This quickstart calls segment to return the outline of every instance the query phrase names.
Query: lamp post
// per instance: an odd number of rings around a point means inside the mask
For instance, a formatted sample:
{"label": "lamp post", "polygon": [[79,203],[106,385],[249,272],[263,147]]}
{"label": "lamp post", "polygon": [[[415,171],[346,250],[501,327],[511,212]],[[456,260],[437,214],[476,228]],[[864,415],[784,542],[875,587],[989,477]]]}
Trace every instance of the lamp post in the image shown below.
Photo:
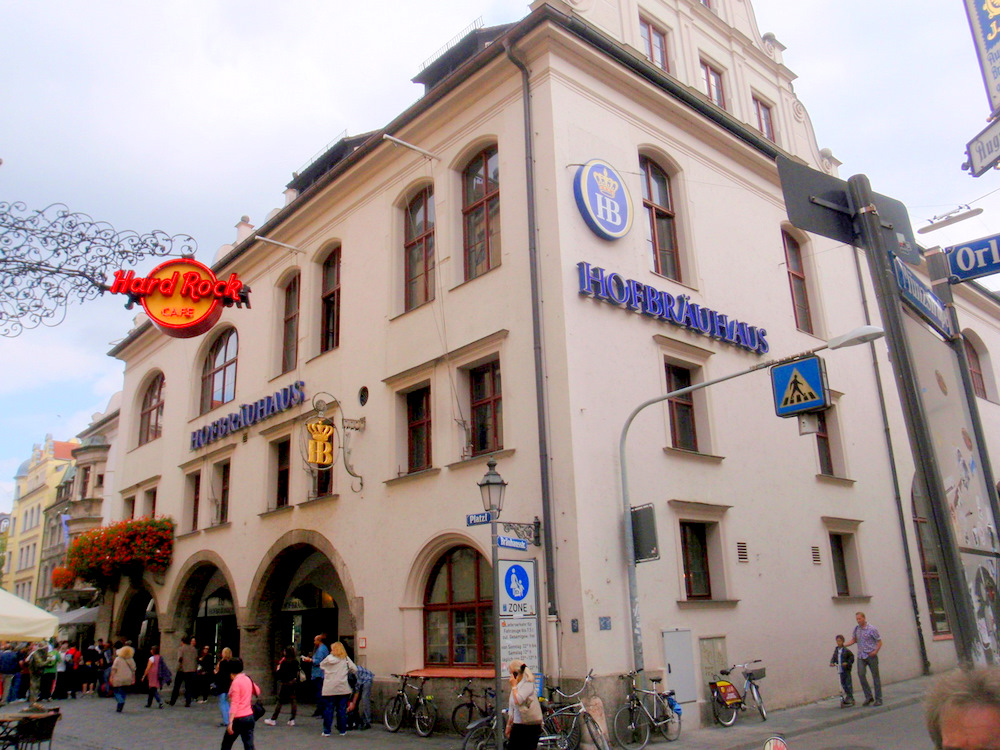
{"label": "lamp post", "polygon": [[498,552],[498,520],[503,504],[507,482],[495,471],[496,461],[491,457],[487,463],[488,470],[479,484],[484,510],[490,515],[493,582],[493,613],[495,692],[495,747],[499,750],[504,745],[504,722],[501,707],[502,693],[502,668],[500,642],[500,623],[499,612],[500,584]]}
{"label": "lamp post", "polygon": [[626,552],[633,651],[633,668],[637,671],[644,669],[642,638],[639,611],[635,555],[626,459],[626,438],[631,424],[640,411],[654,404],[767,368],[792,361],[828,349],[837,349],[867,343],[882,337],[885,331],[875,326],[865,325],[831,339],[826,344],[795,355],[763,362],[741,371],[679,389],[643,402],[632,411],[626,420],[622,429],[619,444],[619,454],[624,521],[624,539]]}

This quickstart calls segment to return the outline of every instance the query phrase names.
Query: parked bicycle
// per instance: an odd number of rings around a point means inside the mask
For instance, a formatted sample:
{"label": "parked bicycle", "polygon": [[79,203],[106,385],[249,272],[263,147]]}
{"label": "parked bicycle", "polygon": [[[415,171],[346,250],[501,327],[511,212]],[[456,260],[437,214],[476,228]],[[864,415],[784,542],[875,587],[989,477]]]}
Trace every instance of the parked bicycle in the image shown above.
{"label": "parked bicycle", "polygon": [[713,712],[717,721],[724,726],[732,726],[740,712],[747,710],[748,706],[756,707],[763,721],[767,721],[767,714],[757,681],[762,679],[767,675],[764,667],[752,669],[750,665],[759,664],[762,660],[754,660],[746,663],[734,665],[728,669],[719,670],[722,677],[728,677],[735,669],[740,668],[744,679],[743,694],[738,690],[735,684],[716,675],[715,680],[709,683]]}
{"label": "parked bicycle", "polygon": [[[637,671],[631,671],[619,678],[623,680],[629,680],[628,694],[625,704],[616,712],[613,722],[613,731],[618,744],[627,750],[642,750],[649,741],[651,729],[655,727],[667,741],[674,741],[679,737],[681,729],[681,710],[674,697],[675,690],[661,692],[655,688],[663,681],[660,677],[649,679],[654,686],[653,690],[640,689],[637,684]],[[648,708],[647,702],[652,702],[652,711]]]}
{"label": "parked bicycle", "polygon": [[[582,687],[576,693],[566,694],[556,686],[549,686],[549,701],[543,705],[543,730],[538,747],[556,750],[576,750],[580,743],[582,735],[582,727],[585,726],[595,746],[600,750],[610,750],[610,743],[597,722],[587,710],[582,701],[578,699],[593,679],[593,670],[589,671]],[[571,703],[555,702],[555,696],[567,700],[576,701]]]}
{"label": "parked bicycle", "polygon": [[472,686],[473,679],[469,679],[467,683],[457,695],[460,700],[466,698],[453,709],[451,720],[455,732],[461,736],[465,735],[471,724],[479,719],[491,716],[495,710],[491,701],[495,698],[495,690],[488,687],[484,688],[481,703],[477,702],[477,696]]}
{"label": "parked bicycle", "polygon": [[[433,696],[424,695],[424,687],[428,677],[413,678],[408,675],[391,674],[400,680],[400,685],[396,695],[392,698],[386,706],[383,717],[383,721],[387,730],[391,732],[398,732],[407,716],[412,716],[416,733],[422,737],[428,737],[432,733],[437,719],[438,713],[436,705],[433,701]],[[420,679],[419,687],[408,683],[410,679]],[[413,701],[410,700],[407,690],[414,691]]]}

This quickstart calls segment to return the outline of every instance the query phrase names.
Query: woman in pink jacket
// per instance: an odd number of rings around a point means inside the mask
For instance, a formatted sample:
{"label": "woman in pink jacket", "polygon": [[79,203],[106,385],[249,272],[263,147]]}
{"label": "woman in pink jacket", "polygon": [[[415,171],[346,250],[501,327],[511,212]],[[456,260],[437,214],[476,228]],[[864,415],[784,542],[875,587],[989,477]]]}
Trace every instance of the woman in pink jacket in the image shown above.
{"label": "woman in pink jacket", "polygon": [[232,674],[232,682],[228,692],[229,706],[229,715],[228,724],[221,745],[221,750],[231,750],[238,736],[242,738],[244,750],[254,750],[254,732],[255,722],[251,705],[254,696],[260,694],[260,688],[243,671],[243,661],[237,658],[230,661],[230,670]]}

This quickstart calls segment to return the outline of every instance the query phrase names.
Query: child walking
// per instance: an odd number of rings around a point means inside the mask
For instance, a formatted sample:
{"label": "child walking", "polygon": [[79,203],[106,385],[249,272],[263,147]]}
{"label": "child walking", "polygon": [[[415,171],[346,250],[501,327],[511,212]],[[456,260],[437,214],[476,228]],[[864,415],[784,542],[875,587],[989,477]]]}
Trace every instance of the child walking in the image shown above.
{"label": "child walking", "polygon": [[851,673],[855,659],[854,654],[845,645],[844,635],[836,635],[836,646],[830,661],[830,666],[836,667],[839,675],[843,694],[842,702],[843,706],[853,706],[855,703],[853,695],[853,682]]}

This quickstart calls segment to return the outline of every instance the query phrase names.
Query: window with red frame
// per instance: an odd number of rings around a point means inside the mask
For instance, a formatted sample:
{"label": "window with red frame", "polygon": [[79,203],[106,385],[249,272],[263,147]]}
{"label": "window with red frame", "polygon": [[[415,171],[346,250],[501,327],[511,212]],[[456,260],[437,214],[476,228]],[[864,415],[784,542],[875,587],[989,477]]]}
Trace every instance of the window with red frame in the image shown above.
{"label": "window with red frame", "polygon": [[944,603],[944,597],[938,564],[934,552],[939,547],[934,529],[928,522],[927,518],[919,513],[914,500],[911,505],[919,552],[921,569],[927,599],[932,630],[935,635],[951,634],[951,629]]}
{"label": "window with red frame", "polygon": [[835,476],[835,472],[826,411],[817,412],[818,424],[818,430],[816,434],[817,446],[820,469],[820,473],[827,476]]}
{"label": "window with red frame", "polygon": [[[698,450],[693,397],[690,392],[679,396],[675,396],[668,399],[668,407],[670,419],[672,447],[680,449],[694,451]],[[668,393],[692,386],[692,371],[684,367],[668,363],[666,367]]]}
{"label": "window with red frame", "polygon": [[640,18],[640,29],[646,57],[657,67],[665,71],[669,72],[667,53],[667,43],[665,33],[645,19]]}
{"label": "window with red frame", "polygon": [[795,318],[797,328],[808,333],[814,333],[814,329],[808,295],[806,278],[801,248],[798,242],[788,232],[782,231],[782,239],[785,253],[786,263]]}
{"label": "window with red frame", "polygon": [[690,599],[711,599],[711,585],[708,554],[708,524],[697,522],[680,522],[686,598]]}
{"label": "window with red frame", "polygon": [[721,108],[725,109],[726,105],[725,100],[725,95],[723,83],[723,74],[711,64],[702,60],[701,66],[705,88],[705,92],[708,96],[710,100],[716,104]]}
{"label": "window with red frame", "polygon": [[151,382],[144,393],[140,412],[139,445],[143,445],[161,436],[162,432],[162,423],[164,403],[163,396],[163,391],[165,380],[161,372]]}
{"label": "window with red frame", "polygon": [[329,254],[322,267],[322,312],[321,353],[339,347],[340,325],[341,249],[339,246]]}
{"label": "window with red frame", "polygon": [[199,527],[200,500],[201,488],[201,472],[195,472],[188,475],[189,491],[191,499],[191,508],[190,513],[191,523],[190,527],[191,531],[196,531]]}
{"label": "window with red frame", "polygon": [[229,329],[218,336],[212,345],[203,363],[200,406],[200,413],[205,413],[234,399],[237,370],[238,338],[236,329]]}
{"label": "window with red frame", "polygon": [[284,291],[284,304],[282,346],[282,373],[288,372],[296,367],[297,359],[299,308],[299,299],[300,277],[297,273],[286,285]]}
{"label": "window with red frame", "polygon": [[643,204],[647,214],[647,242],[654,261],[654,271],[659,274],[681,282],[681,271],[672,200],[670,180],[666,172],[650,159],[644,156],[639,159],[642,174]]}
{"label": "window with red frame", "polygon": [[494,635],[493,631],[492,572],[488,563],[479,553],[468,547],[455,547],[443,555],[435,565],[429,578],[424,600],[425,663],[429,666],[493,666]]}
{"label": "window with red frame", "polygon": [[500,450],[503,445],[501,376],[499,360],[470,370],[471,409],[472,425],[471,445],[473,455]]}
{"label": "window with red frame", "polygon": [[405,307],[407,311],[434,299],[434,287],[435,269],[434,246],[435,212],[432,187],[428,187],[419,191],[408,203],[405,213],[405,234],[404,245],[405,267]]}
{"label": "window with red frame", "polygon": [[773,122],[772,107],[755,96],[753,96],[753,102],[757,123],[758,130],[769,140],[775,142],[775,136]]}
{"label": "window with red frame", "polygon": [[408,472],[411,473],[431,468],[431,424],[430,387],[426,386],[406,394],[407,415],[408,453]]}
{"label": "window with red frame", "polygon": [[276,509],[289,506],[290,492],[290,482],[291,468],[290,453],[291,441],[289,437],[276,442],[274,446],[276,470],[276,478],[274,499]]}
{"label": "window with red frame", "polygon": [[463,211],[464,235],[465,279],[469,280],[478,277],[500,264],[501,256],[500,227],[499,166],[497,147],[489,147],[473,157],[463,172]]}
{"label": "window with red frame", "polygon": [[976,396],[986,400],[987,396],[980,357],[978,352],[969,339],[963,336],[964,347],[974,391]]}

